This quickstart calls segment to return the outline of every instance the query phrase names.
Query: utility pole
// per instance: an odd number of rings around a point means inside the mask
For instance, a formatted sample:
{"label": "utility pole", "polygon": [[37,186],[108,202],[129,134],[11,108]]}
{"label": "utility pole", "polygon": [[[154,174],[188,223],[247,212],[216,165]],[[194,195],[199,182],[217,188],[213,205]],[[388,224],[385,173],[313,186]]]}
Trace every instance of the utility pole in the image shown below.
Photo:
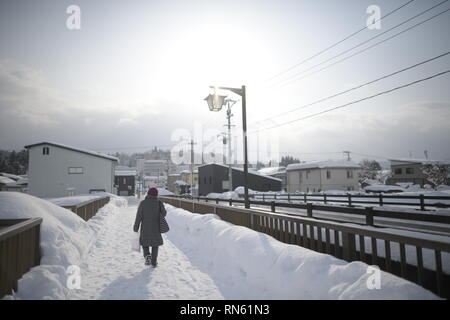
{"label": "utility pole", "polygon": [[193,181],[194,181],[193,177],[193,173],[194,155],[194,145],[196,145],[197,144],[193,142],[195,141],[191,139],[190,143],[189,143],[191,146],[191,162],[190,166],[191,170],[191,179],[190,190],[192,197],[193,195]]}
{"label": "utility pole", "polygon": [[348,151],[343,151],[343,153],[347,155],[347,161],[351,161],[350,154],[352,152]]}
{"label": "utility pole", "polygon": [[233,192],[232,175],[232,163],[231,158],[232,160],[231,141],[231,126],[232,128],[231,122],[231,118],[233,115],[231,111],[232,106],[237,102],[237,101],[229,99],[226,100],[227,104],[227,120],[228,136],[227,140],[228,146],[228,163],[229,171],[228,169],[229,177],[229,190]]}

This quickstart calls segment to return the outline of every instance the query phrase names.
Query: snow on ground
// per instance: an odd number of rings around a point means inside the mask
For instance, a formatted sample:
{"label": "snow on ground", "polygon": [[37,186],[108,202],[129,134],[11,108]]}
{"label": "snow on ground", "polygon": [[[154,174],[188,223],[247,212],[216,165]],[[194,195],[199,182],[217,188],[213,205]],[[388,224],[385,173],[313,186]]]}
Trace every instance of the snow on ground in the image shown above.
{"label": "snow on ground", "polygon": [[[243,227],[235,226],[221,220],[215,215],[200,215],[166,205],[168,212],[167,218],[171,229],[164,237],[164,246],[160,247],[157,269],[144,266],[142,254],[131,251],[130,240],[134,235],[132,229],[138,202],[134,197],[123,198],[115,197],[90,220],[86,223],[68,210],[58,207],[47,201],[19,193],[0,193],[1,218],[43,217],[41,246],[43,250],[42,264],[28,272],[19,282],[19,289],[14,298],[21,299],[260,299],[437,299],[435,295],[417,285],[381,271],[381,289],[368,290],[367,281],[371,274],[367,273],[367,265],[361,262],[348,263],[342,260],[297,246],[284,244],[267,235]],[[65,286],[67,279],[66,268],[72,264],[81,266],[81,289],[69,289]]]}
{"label": "snow on ground", "polygon": [[131,252],[130,240],[134,235],[132,229],[137,208],[137,201],[132,199],[129,206],[113,216],[107,228],[97,236],[97,240],[88,257],[81,266],[82,282],[82,290],[73,290],[72,299],[223,299],[223,297],[210,277],[193,266],[187,257],[164,236],[164,246],[160,247],[158,258],[158,267],[154,269],[144,265],[142,253]]}
{"label": "snow on ground", "polygon": [[41,265],[31,269],[19,282],[16,298],[29,299],[42,299],[46,298],[63,299],[67,297],[69,293],[65,286],[66,280],[66,268],[71,265],[78,265],[84,259],[85,255],[95,239],[95,234],[107,225],[106,220],[113,214],[119,210],[119,206],[124,205],[125,200],[116,198],[99,210],[96,216],[87,223],[82,219],[69,210],[60,207],[48,201],[22,193],[10,192],[0,192],[0,219],[16,219],[42,217],[43,221],[41,225]]}
{"label": "snow on ground", "polygon": [[115,199],[122,199],[115,195],[110,193],[102,192],[96,192],[98,193],[88,194],[84,194],[75,196],[71,196],[55,198],[43,198],[43,199],[51,202],[56,205],[61,206],[74,206],[91,200],[98,199],[102,198],[106,196],[110,197],[110,199],[114,198]]}
{"label": "snow on ground", "polygon": [[172,228],[168,237],[177,247],[181,248],[194,264],[212,277],[226,299],[423,299],[436,298],[432,293],[412,283],[387,273],[381,272],[381,289],[369,290],[367,286],[368,273],[366,264],[359,262],[348,263],[328,255],[319,253],[297,246],[282,243],[267,235],[222,221],[215,215],[199,215],[167,205],[168,211],[168,221]]}

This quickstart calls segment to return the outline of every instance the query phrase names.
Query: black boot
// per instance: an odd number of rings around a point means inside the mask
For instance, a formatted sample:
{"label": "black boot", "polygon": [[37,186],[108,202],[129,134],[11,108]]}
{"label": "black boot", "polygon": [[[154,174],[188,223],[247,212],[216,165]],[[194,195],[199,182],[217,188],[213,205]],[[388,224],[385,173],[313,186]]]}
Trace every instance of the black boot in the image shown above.
{"label": "black boot", "polygon": [[145,265],[150,265],[151,263],[151,255],[147,255],[145,258]]}

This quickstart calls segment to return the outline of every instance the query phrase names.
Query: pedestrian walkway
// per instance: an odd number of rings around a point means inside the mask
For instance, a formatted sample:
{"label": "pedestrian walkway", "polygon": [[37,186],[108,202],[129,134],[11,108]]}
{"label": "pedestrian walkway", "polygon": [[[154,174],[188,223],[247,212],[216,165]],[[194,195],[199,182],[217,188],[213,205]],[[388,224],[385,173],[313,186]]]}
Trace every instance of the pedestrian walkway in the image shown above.
{"label": "pedestrian walkway", "polygon": [[214,282],[209,276],[192,265],[187,256],[181,251],[164,235],[164,245],[160,247],[157,268],[145,266],[142,254],[131,251],[130,238],[138,203],[130,203],[128,207],[124,207],[110,219],[108,224],[99,235],[84,263],[80,266],[81,270],[81,290],[73,290],[72,299],[223,299],[223,296]]}

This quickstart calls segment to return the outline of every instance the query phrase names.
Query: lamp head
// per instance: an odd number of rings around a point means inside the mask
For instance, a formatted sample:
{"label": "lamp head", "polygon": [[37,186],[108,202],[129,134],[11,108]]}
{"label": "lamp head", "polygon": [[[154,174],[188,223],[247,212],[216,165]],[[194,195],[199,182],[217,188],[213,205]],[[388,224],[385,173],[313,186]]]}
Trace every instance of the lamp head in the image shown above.
{"label": "lamp head", "polygon": [[203,100],[206,100],[208,104],[210,111],[220,111],[222,108],[223,107],[226,96],[224,96],[216,94],[210,94]]}

